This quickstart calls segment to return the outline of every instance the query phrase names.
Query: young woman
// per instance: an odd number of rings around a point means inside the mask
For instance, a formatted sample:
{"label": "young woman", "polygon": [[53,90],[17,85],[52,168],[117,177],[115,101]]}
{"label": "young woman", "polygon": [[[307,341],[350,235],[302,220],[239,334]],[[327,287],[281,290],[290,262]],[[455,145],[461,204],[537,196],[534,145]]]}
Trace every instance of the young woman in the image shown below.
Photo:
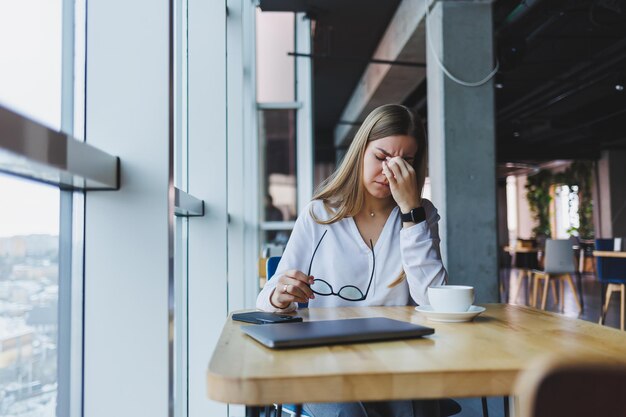
{"label": "young woman", "polygon": [[[428,304],[426,291],[429,286],[446,283],[447,274],[440,257],[437,211],[430,201],[421,198],[425,175],[426,146],[423,126],[406,107],[398,105],[384,105],[372,111],[359,129],[337,171],[322,184],[313,199],[300,214],[275,274],[257,297],[257,307],[263,311],[286,312],[295,310],[298,303],[308,302],[310,307],[369,306],[402,306],[412,304]],[[305,404],[305,411],[316,417],[328,415],[371,416],[423,416],[436,414],[436,404],[431,402],[397,401],[382,403]]]}

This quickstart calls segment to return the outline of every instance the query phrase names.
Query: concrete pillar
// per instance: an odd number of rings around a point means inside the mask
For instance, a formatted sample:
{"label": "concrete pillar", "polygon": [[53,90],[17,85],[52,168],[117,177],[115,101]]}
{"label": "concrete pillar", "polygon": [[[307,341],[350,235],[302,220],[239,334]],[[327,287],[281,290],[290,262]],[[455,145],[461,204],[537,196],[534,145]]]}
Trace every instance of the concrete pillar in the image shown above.
{"label": "concrete pillar", "polygon": [[626,151],[622,150],[609,150],[603,152],[600,160],[598,161],[596,171],[596,180],[594,198],[594,216],[595,236],[604,238],[619,237],[626,237]]}
{"label": "concrete pillar", "polygon": [[467,82],[475,82],[484,78],[494,69],[491,3],[468,1],[438,1],[432,6],[425,36],[430,37],[427,54],[429,156],[429,174],[432,186],[433,201],[441,215],[440,227],[442,255],[449,274],[449,282],[453,284],[468,284],[476,287],[476,302],[498,302],[496,192],[494,112],[493,81],[478,87],[468,87],[458,84],[445,75],[432,53],[437,54],[451,74]]}

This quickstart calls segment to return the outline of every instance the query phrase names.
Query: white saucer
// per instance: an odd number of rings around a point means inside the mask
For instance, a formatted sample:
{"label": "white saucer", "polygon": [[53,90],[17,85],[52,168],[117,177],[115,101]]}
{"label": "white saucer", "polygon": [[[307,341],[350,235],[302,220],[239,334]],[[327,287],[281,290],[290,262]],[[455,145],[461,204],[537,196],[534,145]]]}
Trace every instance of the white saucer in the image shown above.
{"label": "white saucer", "polygon": [[434,311],[432,307],[428,305],[418,306],[415,309],[426,316],[429,320],[439,322],[465,322],[472,321],[477,316],[486,310],[484,307],[472,305],[467,312],[440,312]]}

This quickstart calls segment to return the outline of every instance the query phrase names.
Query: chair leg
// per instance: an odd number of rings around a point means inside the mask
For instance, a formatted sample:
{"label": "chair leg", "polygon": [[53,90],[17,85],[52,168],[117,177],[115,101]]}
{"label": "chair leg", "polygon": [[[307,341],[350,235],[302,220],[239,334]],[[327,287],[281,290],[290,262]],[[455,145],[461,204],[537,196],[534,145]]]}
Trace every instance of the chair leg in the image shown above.
{"label": "chair leg", "polygon": [[581,248],[579,251],[579,266],[578,264],[579,273],[581,273],[582,274],[584,270],[584,264],[585,260],[584,249]]}
{"label": "chair leg", "polygon": [[488,406],[486,397],[481,397],[481,401],[483,414],[483,417],[489,417]]}
{"label": "chair leg", "polygon": [[[522,276],[522,272],[521,270],[518,274],[518,280],[514,288],[514,291],[509,300],[510,303],[516,303],[520,288],[521,288],[522,282],[523,281]],[[523,270],[524,276],[526,276],[526,272],[524,271]],[[509,288],[511,288],[511,286],[509,283]]]}
{"label": "chair leg", "polygon": [[510,415],[510,409],[509,398],[508,396],[504,396],[503,399],[504,413],[504,417],[509,417]]}
{"label": "chair leg", "polygon": [[563,279],[559,280],[559,292],[560,296],[559,300],[560,310],[563,311],[564,311],[564,306],[565,302],[564,291],[565,284],[563,280],[561,280]]}
{"label": "chair leg", "polygon": [[578,294],[572,279],[571,274],[567,274],[566,277],[569,286],[574,296],[578,309],[582,312],[582,309],[581,302],[579,299]]}
{"label": "chair leg", "polygon": [[537,274],[532,274],[533,286],[533,293],[531,306],[534,307],[538,306],[537,305],[537,291],[539,280]]}
{"label": "chair leg", "polygon": [[620,296],[620,305],[619,328],[623,331],[624,329],[624,305],[626,301],[626,285],[624,284],[620,284],[619,288]]}
{"label": "chair leg", "polygon": [[582,272],[578,272],[577,274],[576,272],[576,279],[577,289],[580,301],[581,311],[581,312],[584,311],[584,299],[583,295],[582,276]]}
{"label": "chair leg", "polygon": [[610,298],[612,293],[612,289],[611,284],[608,284],[606,289],[605,298],[605,302],[602,309],[599,321],[599,324],[604,325],[608,308],[610,302]]}
{"label": "chair leg", "polygon": [[548,292],[548,289],[550,281],[550,276],[548,273],[545,278],[545,283],[544,283],[542,299],[541,305],[541,309],[544,310],[545,310]]}
{"label": "chair leg", "polygon": [[553,298],[556,306],[558,307],[560,305],[559,300],[560,300],[558,295],[556,287],[557,283],[556,280],[551,280],[550,285]]}

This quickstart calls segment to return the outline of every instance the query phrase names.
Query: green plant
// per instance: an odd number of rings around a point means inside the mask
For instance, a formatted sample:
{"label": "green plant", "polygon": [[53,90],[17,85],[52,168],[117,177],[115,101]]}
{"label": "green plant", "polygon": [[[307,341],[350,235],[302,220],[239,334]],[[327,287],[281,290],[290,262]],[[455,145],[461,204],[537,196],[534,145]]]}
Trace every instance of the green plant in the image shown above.
{"label": "green plant", "polygon": [[537,224],[533,230],[535,237],[542,236],[550,236],[550,222],[549,209],[551,200],[550,189],[552,182],[552,173],[544,169],[538,173],[529,177],[525,187],[527,191],[526,196],[530,209]]}
{"label": "green plant", "polygon": [[550,215],[549,211],[551,200],[550,189],[551,185],[557,185],[561,184],[578,187],[579,207],[579,228],[569,228],[568,233],[573,234],[577,232],[580,238],[587,239],[593,239],[594,235],[593,222],[593,204],[591,191],[593,166],[593,161],[575,161],[563,173],[553,174],[547,170],[543,170],[535,175],[528,177],[526,187],[528,204],[538,225],[532,230],[536,237],[541,235],[550,236]]}

